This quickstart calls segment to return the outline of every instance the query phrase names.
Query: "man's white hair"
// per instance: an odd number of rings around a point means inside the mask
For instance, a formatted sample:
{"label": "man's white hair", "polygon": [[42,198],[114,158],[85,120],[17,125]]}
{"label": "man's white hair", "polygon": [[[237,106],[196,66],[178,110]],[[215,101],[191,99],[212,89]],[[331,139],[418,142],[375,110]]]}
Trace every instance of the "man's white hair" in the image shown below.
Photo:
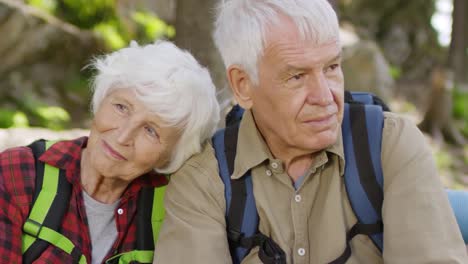
{"label": "man's white hair", "polygon": [[220,0],[216,12],[215,27],[213,37],[216,45],[220,53],[226,68],[234,64],[241,65],[248,74],[254,83],[258,83],[257,63],[262,54],[264,48],[266,31],[267,27],[274,28],[279,22],[279,15],[283,15],[290,18],[297,27],[298,31],[305,40],[310,41],[318,45],[326,43],[333,39],[339,40],[339,26],[336,14],[332,7],[327,0]]}
{"label": "man's white hair", "polygon": [[163,168],[155,168],[156,171],[163,173],[171,173],[178,169],[187,158],[201,150],[202,142],[213,135],[220,118],[219,107],[216,97],[216,89],[207,69],[201,66],[189,52],[180,49],[170,42],[166,41],[158,41],[153,44],[140,46],[134,42],[128,47],[94,60],[91,66],[97,70],[92,86],[93,90],[91,109],[93,113],[97,111],[102,101],[112,90],[121,88],[134,90],[138,98],[168,126],[177,127],[181,132],[181,137],[172,151],[172,157],[168,165]]}

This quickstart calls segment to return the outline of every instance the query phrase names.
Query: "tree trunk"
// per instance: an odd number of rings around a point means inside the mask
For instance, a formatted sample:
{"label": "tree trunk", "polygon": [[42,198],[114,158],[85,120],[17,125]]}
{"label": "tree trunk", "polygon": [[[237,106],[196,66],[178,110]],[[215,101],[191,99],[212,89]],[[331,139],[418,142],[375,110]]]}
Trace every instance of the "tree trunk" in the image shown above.
{"label": "tree trunk", "polygon": [[338,16],[339,14],[339,1],[341,0],[329,0],[329,4],[330,3],[337,14]]}
{"label": "tree trunk", "polygon": [[423,120],[419,126],[420,129],[430,134],[439,145],[446,139],[449,142],[462,146],[466,143],[464,138],[454,124],[452,114],[453,105],[452,94],[453,83],[454,75],[452,71],[446,68],[436,67],[431,74],[431,91],[429,105]]}
{"label": "tree trunk", "polygon": [[453,14],[452,35],[449,56],[449,62],[450,66],[454,69],[455,77],[455,81],[458,83],[468,82],[468,78],[466,72],[466,68],[468,65],[468,57],[466,51],[468,48],[468,39],[466,26],[468,23],[468,18],[466,17],[468,14],[468,2],[465,0],[454,0],[453,7]]}
{"label": "tree trunk", "polygon": [[176,34],[175,41],[177,45],[190,51],[199,61],[203,65],[209,69],[214,82],[218,90],[219,90],[225,87],[225,72],[223,64],[211,36],[213,27],[214,15],[214,10],[217,0],[178,0],[176,8]]}

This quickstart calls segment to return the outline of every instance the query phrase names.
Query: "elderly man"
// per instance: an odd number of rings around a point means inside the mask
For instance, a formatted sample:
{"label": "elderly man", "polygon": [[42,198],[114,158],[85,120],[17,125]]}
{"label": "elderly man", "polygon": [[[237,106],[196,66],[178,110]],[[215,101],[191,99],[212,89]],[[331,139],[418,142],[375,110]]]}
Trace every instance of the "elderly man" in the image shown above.
{"label": "elderly man", "polygon": [[[229,84],[237,101],[246,111],[239,126],[237,141],[233,146],[237,149],[231,177],[232,184],[227,192],[233,192],[234,183],[250,170],[255,203],[259,218],[258,230],[264,236],[241,244],[247,255],[238,254],[227,226],[236,224],[226,220],[225,212],[228,206],[225,196],[225,185],[219,175],[220,171],[212,144],[206,144],[202,153],[193,157],[172,177],[165,200],[167,212],[155,254],[155,263],[411,263],[468,263],[468,257],[459,231],[423,136],[411,122],[391,113],[385,113],[381,157],[384,178],[382,214],[384,248],[382,253],[367,235],[352,236],[357,219],[349,200],[343,178],[344,168],[347,161],[344,153],[341,126],[345,112],[343,78],[341,67],[341,49],[337,17],[327,0],[222,0],[218,9],[214,38],[225,63]],[[229,213],[238,214],[231,201]],[[238,234],[238,242],[245,238]]]}

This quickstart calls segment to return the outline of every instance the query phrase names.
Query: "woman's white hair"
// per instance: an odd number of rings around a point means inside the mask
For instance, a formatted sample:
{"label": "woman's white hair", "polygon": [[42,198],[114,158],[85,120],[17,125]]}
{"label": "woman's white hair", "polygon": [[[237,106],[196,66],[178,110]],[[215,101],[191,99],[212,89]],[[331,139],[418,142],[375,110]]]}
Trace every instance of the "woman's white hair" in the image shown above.
{"label": "woman's white hair", "polygon": [[226,68],[234,64],[241,65],[250,76],[255,83],[258,83],[257,63],[262,54],[264,47],[266,29],[269,25],[272,28],[280,22],[278,18],[280,14],[288,17],[295,23],[302,37],[308,41],[312,41],[319,45],[328,42],[333,39],[339,40],[339,26],[336,14],[332,7],[327,0],[220,0],[216,12],[215,27],[213,37],[216,45],[220,53]]}
{"label": "woman's white hair", "polygon": [[180,139],[172,151],[172,156],[168,165],[163,168],[155,168],[156,171],[163,173],[171,173],[178,169],[187,158],[201,150],[202,142],[213,135],[220,118],[219,107],[216,97],[216,89],[207,69],[201,66],[189,52],[180,49],[170,42],[166,41],[158,41],[153,44],[140,46],[134,41],[127,47],[100,58],[95,59],[90,66],[94,67],[97,71],[92,83],[93,91],[91,109],[93,113],[97,111],[103,99],[114,89],[125,88],[134,90],[138,98],[168,126],[177,127],[181,132]]}

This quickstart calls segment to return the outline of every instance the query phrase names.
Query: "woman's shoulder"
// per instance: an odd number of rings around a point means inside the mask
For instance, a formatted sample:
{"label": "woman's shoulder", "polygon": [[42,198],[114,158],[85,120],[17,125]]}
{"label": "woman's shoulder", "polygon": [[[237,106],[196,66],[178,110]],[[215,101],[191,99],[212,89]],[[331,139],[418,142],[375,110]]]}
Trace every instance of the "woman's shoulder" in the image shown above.
{"label": "woman's shoulder", "polygon": [[35,168],[35,160],[31,148],[24,146],[8,148],[0,153],[0,191],[5,194],[9,194],[14,199],[17,204],[28,204],[34,192],[35,178],[36,173]]}

